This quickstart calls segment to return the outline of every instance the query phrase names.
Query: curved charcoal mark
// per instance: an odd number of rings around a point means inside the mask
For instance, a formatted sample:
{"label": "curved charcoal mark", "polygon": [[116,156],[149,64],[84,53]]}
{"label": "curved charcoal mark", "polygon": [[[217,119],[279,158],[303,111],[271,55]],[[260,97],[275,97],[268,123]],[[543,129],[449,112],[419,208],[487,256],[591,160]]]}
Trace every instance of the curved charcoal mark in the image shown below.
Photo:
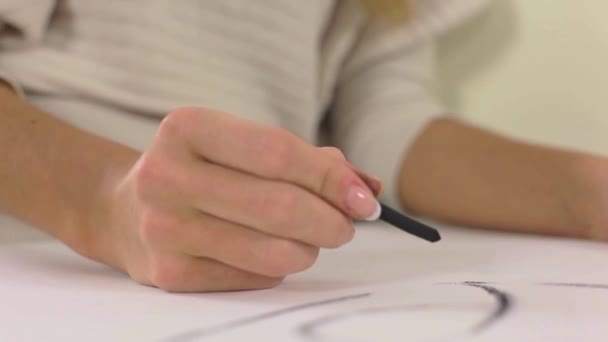
{"label": "curved charcoal mark", "polygon": [[495,323],[506,315],[513,305],[513,299],[509,294],[494,287],[487,285],[487,283],[479,282],[466,282],[462,285],[478,288],[485,291],[492,296],[495,300],[497,305],[493,313],[484,320],[474,327],[473,333],[479,333],[485,330],[490,326]]}
{"label": "curved charcoal mark", "polygon": [[[443,310],[455,308],[449,304],[438,305],[422,304],[383,307],[369,308],[358,310],[354,312],[333,314],[321,317],[303,324],[297,329],[300,336],[311,340],[320,341],[327,340],[318,332],[321,327],[347,319],[354,318],[366,315],[382,314],[394,312],[403,312],[418,311],[442,309]],[[471,333],[475,334],[480,333],[488,328],[506,315],[513,305],[513,301],[512,296],[505,292],[489,285],[485,282],[469,281],[463,283],[441,284],[439,285],[462,285],[481,289],[493,297],[496,303],[496,306],[492,313],[472,328]]]}
{"label": "curved charcoal mark", "polygon": [[351,295],[319,301],[307,303],[272,311],[228,322],[207,328],[200,329],[183,333],[163,339],[163,341],[170,342],[187,342],[209,337],[216,335],[249,325],[257,323],[284,315],[304,310],[333,304],[360,299],[371,296],[371,293],[361,293],[359,294]]}
{"label": "curved charcoal mark", "polygon": [[[239,328],[282,316],[308,309],[344,302],[370,297],[373,293],[361,293],[353,295],[302,304],[247,317],[206,328],[191,331],[172,336],[162,340],[166,342],[187,342],[196,341],[231,331]],[[306,338],[320,340],[316,331],[320,326],[333,323],[342,319],[371,314],[378,314],[397,311],[428,310],[440,308],[449,309],[455,307],[448,305],[411,304],[400,306],[368,308],[348,313],[337,314],[324,316],[302,324],[298,329],[299,334]],[[484,290],[494,298],[497,305],[494,311],[473,328],[472,333],[480,333],[506,315],[513,305],[513,301],[509,294],[489,285],[490,283],[469,281],[469,282],[439,285],[454,285],[474,287]],[[573,286],[571,284],[563,285],[561,286]],[[559,286],[556,282],[553,286]]]}
{"label": "curved charcoal mark", "polygon": [[369,308],[346,313],[340,313],[321,317],[304,323],[298,327],[298,334],[302,337],[312,340],[322,341],[323,337],[318,332],[320,328],[345,319],[354,318],[365,315],[381,313],[387,313],[395,311],[426,310],[432,308],[430,305],[422,304],[417,305],[398,306],[390,307],[385,307]]}
{"label": "curved charcoal mark", "polygon": [[314,341],[330,341],[318,332],[323,327],[343,320],[378,314],[386,314],[394,312],[419,312],[429,310],[435,310],[439,309],[446,310],[455,309],[460,310],[461,308],[458,303],[454,305],[450,304],[433,305],[429,304],[414,304],[409,305],[382,307],[368,308],[362,309],[352,312],[329,315],[318,318],[304,323],[298,327],[298,334],[302,337]]}

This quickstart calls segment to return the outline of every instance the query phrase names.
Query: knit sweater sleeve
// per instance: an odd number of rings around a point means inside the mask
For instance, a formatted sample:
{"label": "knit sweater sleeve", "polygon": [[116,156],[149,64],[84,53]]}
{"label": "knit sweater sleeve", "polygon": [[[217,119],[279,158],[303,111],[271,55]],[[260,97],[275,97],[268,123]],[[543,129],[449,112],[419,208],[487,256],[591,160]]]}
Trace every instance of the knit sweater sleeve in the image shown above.
{"label": "knit sweater sleeve", "polygon": [[[56,0],[0,0],[0,54],[10,48],[22,47],[39,42],[43,37],[56,5]],[[14,89],[19,96],[24,96],[24,91],[11,75],[10,70],[6,70],[0,69],[0,80],[6,83]]]}
{"label": "knit sweater sleeve", "polygon": [[347,59],[340,74],[331,117],[332,137],[335,144],[342,149],[353,164],[369,173],[381,178],[386,183],[382,200],[400,209],[398,178],[401,166],[408,150],[427,125],[436,118],[447,115],[447,111],[434,95],[435,74],[434,69],[434,38],[480,8],[485,0],[419,0],[414,7],[414,15],[407,24],[394,28],[370,20],[362,31],[357,43]]}

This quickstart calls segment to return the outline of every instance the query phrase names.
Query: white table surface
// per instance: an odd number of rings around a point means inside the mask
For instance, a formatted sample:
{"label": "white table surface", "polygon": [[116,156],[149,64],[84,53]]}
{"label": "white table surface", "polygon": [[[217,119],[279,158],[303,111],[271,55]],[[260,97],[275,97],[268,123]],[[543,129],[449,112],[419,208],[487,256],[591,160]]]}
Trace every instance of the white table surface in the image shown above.
{"label": "white table surface", "polygon": [[[380,223],[358,227],[357,239],[343,249],[323,252],[317,264],[310,270],[289,278],[278,288],[262,291],[207,294],[172,294],[136,284],[122,274],[78,256],[57,241],[0,244],[0,341],[282,341],[329,341],[608,341],[608,244],[531,236],[523,236],[454,229],[442,229],[443,241],[432,245]],[[4,228],[13,221],[4,221]]]}

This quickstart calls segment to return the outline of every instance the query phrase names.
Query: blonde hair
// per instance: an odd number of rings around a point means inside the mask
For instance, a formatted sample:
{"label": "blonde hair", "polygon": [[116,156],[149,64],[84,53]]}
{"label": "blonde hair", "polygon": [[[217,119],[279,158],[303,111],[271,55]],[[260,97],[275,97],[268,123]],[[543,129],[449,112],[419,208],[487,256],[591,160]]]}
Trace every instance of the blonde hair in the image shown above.
{"label": "blonde hair", "polygon": [[392,23],[399,23],[405,21],[411,12],[410,4],[410,0],[362,0],[362,2],[371,17]]}

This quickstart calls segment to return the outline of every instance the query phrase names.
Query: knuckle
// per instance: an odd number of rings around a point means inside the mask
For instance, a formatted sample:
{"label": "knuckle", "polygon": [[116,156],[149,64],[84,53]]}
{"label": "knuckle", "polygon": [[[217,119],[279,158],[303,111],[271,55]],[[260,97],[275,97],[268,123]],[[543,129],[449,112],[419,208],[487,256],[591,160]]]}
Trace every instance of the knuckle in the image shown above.
{"label": "knuckle", "polygon": [[179,109],[170,113],[162,120],[160,124],[157,132],[157,136],[162,139],[165,138],[172,138],[176,136],[180,135],[184,127],[184,123],[189,115],[187,111],[181,110]]}
{"label": "knuckle", "polygon": [[269,241],[263,253],[262,261],[265,273],[270,276],[277,277],[285,276],[292,273],[293,267],[292,262],[293,245],[290,241],[277,239]]}
{"label": "knuckle", "polygon": [[188,285],[188,273],[189,273],[187,264],[171,257],[161,256],[154,256],[150,262],[149,275],[150,282],[155,286],[163,290],[170,292],[180,292]]}
{"label": "knuckle", "polygon": [[305,270],[313,265],[318,257],[319,249],[311,246],[306,246],[290,240],[275,239],[269,241],[263,254],[263,266],[265,274],[272,277],[282,277]]}
{"label": "knuckle", "polygon": [[147,209],[142,212],[140,219],[139,235],[141,240],[148,245],[157,245],[168,242],[174,235],[174,225],[166,214],[164,214],[157,210],[151,209]]}
{"label": "knuckle", "polygon": [[180,164],[173,161],[165,155],[155,152],[144,154],[133,169],[132,182],[134,193],[138,199],[145,202],[153,200],[165,199],[183,191],[187,185],[185,182],[187,173],[184,168]]}
{"label": "knuckle", "polygon": [[336,160],[332,160],[324,166],[321,173],[316,191],[320,193],[332,193],[337,191],[346,191],[346,189],[342,190],[345,186],[350,186],[350,181],[352,180],[353,174],[346,166],[345,164]]}
{"label": "knuckle", "polygon": [[347,159],[346,158],[342,151],[338,148],[331,146],[327,146],[325,147],[321,147],[321,150],[332,157],[333,158],[340,161],[344,161]]}
{"label": "knuckle", "polygon": [[260,160],[260,164],[261,172],[265,175],[272,178],[280,178],[286,173],[291,165],[291,161],[293,156],[294,146],[293,138],[286,132],[277,128],[272,128],[268,133],[261,136],[258,144]]}
{"label": "knuckle", "polygon": [[305,270],[308,269],[314,265],[318,258],[320,253],[320,249],[316,247],[308,246],[302,248],[306,249],[305,250],[305,255],[302,259],[297,271],[300,272]]}
{"label": "knuckle", "polygon": [[328,228],[324,230],[329,233],[328,235],[327,244],[323,247],[330,248],[337,248],[342,246],[353,240],[355,234],[355,230],[351,221],[341,214]]}
{"label": "knuckle", "polygon": [[148,198],[157,188],[159,183],[162,183],[165,177],[164,164],[160,158],[152,156],[149,154],[145,154],[139,161],[134,170],[134,182],[135,192],[139,198]]}
{"label": "knuckle", "polygon": [[203,109],[192,107],[181,107],[167,114],[161,122],[157,132],[157,136],[162,139],[168,138],[170,139],[183,134],[185,130],[192,126],[194,121],[198,119]]}

